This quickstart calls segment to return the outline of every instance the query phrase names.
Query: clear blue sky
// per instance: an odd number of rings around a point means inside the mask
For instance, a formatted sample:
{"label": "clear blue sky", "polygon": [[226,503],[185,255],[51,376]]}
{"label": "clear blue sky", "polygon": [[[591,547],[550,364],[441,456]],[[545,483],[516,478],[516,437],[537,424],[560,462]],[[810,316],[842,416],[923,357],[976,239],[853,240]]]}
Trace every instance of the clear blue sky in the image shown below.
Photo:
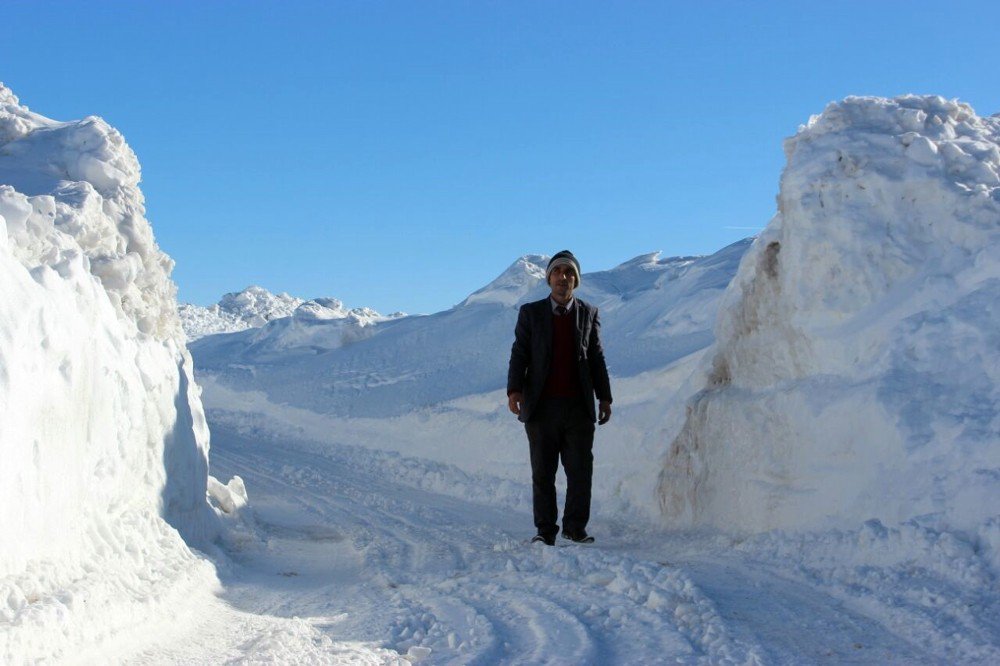
{"label": "clear blue sky", "polygon": [[1000,70],[997,60],[998,2],[453,2],[299,2],[227,1],[59,2],[15,0],[4,4],[0,78],[33,110],[61,121],[98,114],[120,129],[141,160],[148,214],[159,243],[178,263],[174,273],[183,301],[206,304],[252,283],[304,297],[330,296],[383,311],[431,312],[449,307],[493,278],[521,254],[573,249],[587,271],[607,268],[654,249],[670,255],[711,253],[767,224],[784,161],[780,142],[830,101],[854,94],[890,96],[909,92],[958,97],[984,115],[1000,111]]}

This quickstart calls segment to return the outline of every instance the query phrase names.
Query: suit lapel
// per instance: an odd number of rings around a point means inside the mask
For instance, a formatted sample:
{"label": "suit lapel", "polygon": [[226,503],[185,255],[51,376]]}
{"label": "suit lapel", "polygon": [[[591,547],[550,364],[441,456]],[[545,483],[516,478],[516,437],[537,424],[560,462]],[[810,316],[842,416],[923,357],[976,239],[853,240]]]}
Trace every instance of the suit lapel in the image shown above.
{"label": "suit lapel", "polygon": [[582,333],[584,318],[583,307],[579,299],[576,299],[573,310],[575,321],[574,329],[575,351],[575,356],[578,360],[582,347]]}
{"label": "suit lapel", "polygon": [[552,356],[553,320],[553,316],[551,305],[548,298],[540,302],[541,329],[541,333],[543,337],[546,352],[546,367],[548,367],[548,363]]}

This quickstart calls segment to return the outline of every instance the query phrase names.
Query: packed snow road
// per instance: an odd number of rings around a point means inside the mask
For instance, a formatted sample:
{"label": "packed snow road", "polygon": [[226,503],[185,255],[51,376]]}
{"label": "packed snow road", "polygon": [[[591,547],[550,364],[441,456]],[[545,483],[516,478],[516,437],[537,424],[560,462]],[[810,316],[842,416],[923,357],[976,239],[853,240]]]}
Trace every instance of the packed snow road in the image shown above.
{"label": "packed snow road", "polygon": [[[258,431],[228,429],[213,423],[213,471],[220,476],[239,475],[246,481],[253,509],[242,528],[233,531],[228,546],[233,565],[222,570],[223,598],[241,621],[194,631],[184,647],[147,651],[139,661],[279,662],[640,664],[679,663],[935,662],[935,658],[826,594],[724,554],[723,537],[698,539],[660,534],[597,517],[592,531],[600,539],[595,546],[563,545],[555,548],[524,543],[532,533],[530,516],[521,507],[495,506],[417,488],[403,471],[424,463],[440,479],[453,473],[455,485],[469,482],[462,472],[365,449],[333,446],[318,454],[290,439],[279,441]],[[276,621],[291,622],[276,630]]]}
{"label": "packed snow road", "polygon": [[[756,646],[731,638],[711,604],[682,573],[661,564],[640,562],[612,550],[574,546],[551,548],[523,544],[531,523],[525,515],[402,486],[375,473],[377,465],[351,465],[364,451],[333,452],[328,458],[270,446],[264,453],[247,441],[216,430],[215,467],[244,477],[252,488],[258,531],[264,541],[238,554],[241,563],[258,575],[228,585],[228,598],[240,608],[255,613],[337,618],[324,629],[334,641],[359,640],[380,644],[406,655],[428,654],[433,662],[494,663],[508,659],[530,663],[635,663],[668,655],[745,662]],[[270,574],[277,581],[262,590],[261,577]]]}

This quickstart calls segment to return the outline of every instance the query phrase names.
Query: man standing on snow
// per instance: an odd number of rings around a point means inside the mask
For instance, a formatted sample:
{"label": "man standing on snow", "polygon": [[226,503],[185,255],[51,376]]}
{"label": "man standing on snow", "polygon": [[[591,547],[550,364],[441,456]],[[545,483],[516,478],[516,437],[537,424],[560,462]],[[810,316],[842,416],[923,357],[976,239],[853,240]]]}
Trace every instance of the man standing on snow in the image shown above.
{"label": "man standing on snow", "polygon": [[[531,541],[554,545],[558,531],[555,480],[560,458],[567,478],[567,490],[562,526],[562,537],[581,543],[591,543],[594,539],[585,532],[590,513],[593,455],[594,422],[604,424],[610,419],[612,398],[609,378],[599,334],[598,309],[573,296],[573,292],[580,284],[580,264],[572,253],[566,249],[552,257],[545,273],[551,292],[547,298],[520,307],[510,359],[507,385],[508,407],[524,423],[529,443],[532,472],[534,521],[538,533]],[[595,410],[594,396],[599,400],[599,409]]]}

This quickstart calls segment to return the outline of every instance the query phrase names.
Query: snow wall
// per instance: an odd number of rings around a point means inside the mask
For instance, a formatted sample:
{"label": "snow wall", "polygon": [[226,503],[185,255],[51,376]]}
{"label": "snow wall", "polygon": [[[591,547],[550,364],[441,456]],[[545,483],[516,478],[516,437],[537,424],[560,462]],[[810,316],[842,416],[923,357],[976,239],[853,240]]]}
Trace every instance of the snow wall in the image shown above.
{"label": "snow wall", "polygon": [[658,487],[663,509],[670,523],[709,525],[741,531],[852,526],[873,518],[892,524],[915,519],[942,529],[976,530],[1000,549],[1000,172],[1000,118],[978,118],[969,106],[937,97],[906,96],[893,99],[852,98],[830,105],[784,144],[788,163],[781,179],[777,214],[746,255],[725,295],[716,326],[716,346],[705,358],[700,389],[688,403],[685,423],[670,447]]}
{"label": "snow wall", "polygon": [[0,626],[0,662],[9,663],[25,658],[59,657],[121,627],[135,627],[153,614],[155,603],[213,586],[215,569],[186,546],[207,543],[218,529],[215,515],[206,501],[208,431],[176,311],[175,287],[169,277],[173,262],[158,249],[145,217],[138,161],[119,133],[98,117],[61,124],[31,112],[0,84],[0,419],[0,536]]}

